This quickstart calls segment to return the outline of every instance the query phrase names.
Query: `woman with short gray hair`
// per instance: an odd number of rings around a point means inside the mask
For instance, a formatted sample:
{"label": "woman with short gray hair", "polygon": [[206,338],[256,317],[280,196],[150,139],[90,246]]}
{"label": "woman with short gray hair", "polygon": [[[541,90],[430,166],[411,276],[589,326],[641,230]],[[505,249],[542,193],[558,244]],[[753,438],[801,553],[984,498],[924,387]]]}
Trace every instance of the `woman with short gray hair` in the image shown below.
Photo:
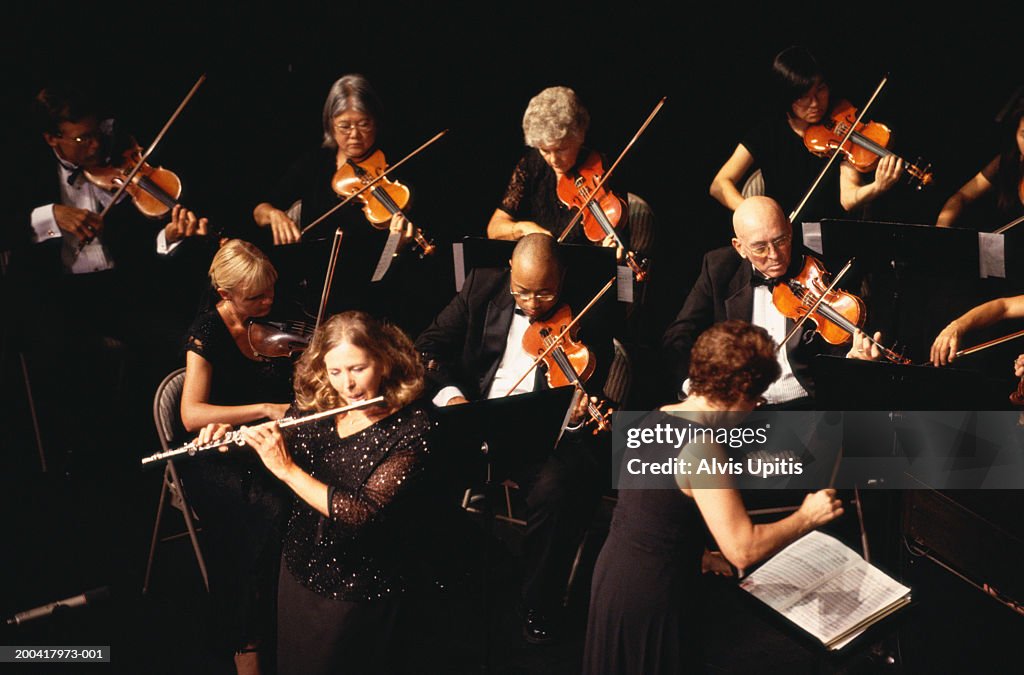
{"label": "woman with short gray hair", "polygon": [[[589,112],[573,89],[563,86],[545,88],[531,99],[524,114],[522,123],[525,144],[530,148],[522,157],[516,166],[503,198],[487,225],[488,238],[517,240],[528,234],[537,233],[559,236],[574,216],[576,209],[565,206],[557,195],[558,179],[575,172],[593,151],[584,146],[590,120]],[[568,243],[590,243],[578,224],[564,240]],[[623,215],[617,227],[618,236],[625,241],[627,234],[628,209],[623,205]],[[616,246],[613,236],[599,243],[604,246]],[[602,157],[602,166],[610,166]]]}

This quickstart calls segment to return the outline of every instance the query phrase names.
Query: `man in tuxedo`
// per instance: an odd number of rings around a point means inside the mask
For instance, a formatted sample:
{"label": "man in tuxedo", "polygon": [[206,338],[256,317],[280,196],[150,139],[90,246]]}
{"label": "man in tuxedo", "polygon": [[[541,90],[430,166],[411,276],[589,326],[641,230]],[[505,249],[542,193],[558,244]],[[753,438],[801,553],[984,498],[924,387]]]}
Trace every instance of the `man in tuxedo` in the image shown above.
{"label": "man in tuxedo", "polygon": [[[669,325],[662,338],[663,354],[676,392],[687,377],[690,351],[699,334],[713,324],[730,319],[740,319],[765,328],[776,342],[780,343],[793,328],[795,322],[782,314],[771,301],[774,286],[799,272],[802,266],[802,256],[792,256],[794,246],[792,226],[777,202],[770,198],[759,196],[744,200],[733,214],[734,235],[730,246],[713,250],[705,255],[700,274],[675,320]],[[816,335],[814,324],[808,320],[777,353],[783,374],[763,394],[768,406],[781,409],[811,408],[814,392],[810,361],[817,354],[842,352]],[[858,330],[846,355],[850,358],[877,360],[880,355],[879,348]],[[881,341],[881,334],[876,332],[874,340]]]}
{"label": "man in tuxedo", "polygon": [[[516,385],[535,359],[522,346],[523,335],[533,322],[546,320],[563,301],[578,312],[590,298],[575,299],[566,288],[566,271],[559,246],[549,235],[537,233],[521,238],[514,249],[509,269],[473,269],[460,292],[416,340],[416,347],[422,354],[436,405],[443,406],[505,396],[515,384],[513,395],[548,387],[541,366]],[[603,442],[584,429],[584,397],[560,443],[541,464],[524,467],[513,478],[526,495],[527,508],[522,595],[524,637],[533,644],[553,642],[558,631],[560,602],[577,545],[590,521],[596,503],[608,486],[609,456]],[[611,303],[601,300],[580,320],[578,337],[589,349],[597,365],[585,386],[591,394],[601,393],[614,354],[612,322],[608,318]],[[508,420],[509,425],[523,424],[527,420]]]}
{"label": "man in tuxedo", "polygon": [[[207,220],[180,206],[174,206],[162,221],[143,217],[126,194],[112,207],[112,192],[89,181],[85,173],[103,170],[127,148],[127,136],[115,134],[113,121],[101,119],[100,107],[86,90],[69,83],[56,83],[41,90],[32,101],[34,144],[18,155],[23,162],[7,187],[9,193],[3,201],[6,216],[2,225],[2,246],[10,251],[5,315],[18,317],[12,324],[19,350],[26,354],[45,431],[57,435],[55,446],[80,447],[84,437],[103,437],[117,414],[145,419],[145,410],[125,412],[116,396],[119,392],[126,401],[144,402],[164,374],[178,362],[186,311],[195,312],[196,294],[182,293],[182,266],[188,256],[170,255],[188,238],[206,233]],[[139,389],[129,396],[127,386]]]}

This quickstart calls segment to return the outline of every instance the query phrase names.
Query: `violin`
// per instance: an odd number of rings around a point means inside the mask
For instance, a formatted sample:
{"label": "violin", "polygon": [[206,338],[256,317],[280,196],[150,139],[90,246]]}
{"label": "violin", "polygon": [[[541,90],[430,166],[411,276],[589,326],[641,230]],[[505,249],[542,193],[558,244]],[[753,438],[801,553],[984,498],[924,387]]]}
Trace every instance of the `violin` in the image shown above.
{"label": "violin", "polygon": [[[593,242],[599,242],[611,235],[617,244],[625,249],[615,230],[621,219],[623,210],[626,206],[625,201],[603,187],[597,188],[597,194],[590,200],[591,194],[605,173],[600,155],[595,151],[591,151],[585,161],[569,172],[559,177],[556,188],[558,199],[569,208],[579,208],[586,202],[586,207],[582,212],[583,230],[588,239]],[[637,262],[636,256],[631,250],[625,250],[625,261],[632,271],[637,281],[643,281],[647,275],[645,262]]]}
{"label": "violin", "polygon": [[[142,214],[151,218],[159,218],[167,215],[178,202],[182,192],[182,182],[175,173],[162,167],[155,167],[142,160],[142,149],[133,138],[128,146],[120,156],[113,157],[106,165],[85,170],[83,174],[88,181],[97,186],[114,193],[124,185],[124,191],[130,195],[135,206]],[[125,185],[126,178],[141,161],[141,165],[129,183]]]}
{"label": "violin", "polygon": [[[835,345],[843,344],[851,339],[854,332],[862,327],[866,314],[866,308],[862,300],[857,296],[841,290],[828,290],[830,277],[821,262],[812,256],[806,255],[802,269],[797,275],[775,286],[772,296],[773,305],[785,316],[798,321],[805,316],[815,324],[816,330],[826,342]],[[895,363],[907,365],[911,362],[900,354],[876,342],[869,337],[887,359]]]}
{"label": "violin", "polygon": [[[560,344],[551,349],[552,345],[573,321],[572,312],[567,304],[562,304],[545,320],[537,320],[530,324],[523,337],[522,342],[523,349],[531,355],[538,356],[548,351],[543,360],[547,367],[546,374],[548,385],[552,388],[570,385],[577,387],[586,395],[583,384],[593,373],[596,367],[596,361],[588,348],[582,343],[574,340],[571,330],[563,336]],[[605,412],[601,410],[602,403],[591,402],[588,395],[587,412],[595,426],[593,434],[610,429],[609,417],[611,412]]]}
{"label": "violin", "polygon": [[[877,122],[860,122],[850,136],[849,144],[843,146],[842,151],[847,161],[859,172],[866,173],[875,170],[881,157],[892,155],[901,158],[888,149],[892,131],[888,126]],[[830,118],[820,124],[810,126],[805,131],[803,139],[805,147],[815,155],[827,157],[832,155],[857,119],[858,110],[847,101],[841,99],[833,109]],[[921,167],[904,159],[904,170],[916,184],[918,190],[932,181],[933,176],[930,170],[931,164]]]}
{"label": "violin", "polygon": [[[382,178],[368,191],[358,195],[358,199],[364,204],[363,211],[370,224],[379,229],[385,229],[394,214],[402,214],[410,199],[410,189],[399,182]],[[386,159],[382,151],[376,150],[370,156],[358,163],[350,159],[336,171],[332,179],[332,188],[340,197],[352,197],[369,183],[380,176],[387,168]],[[428,240],[420,228],[414,227],[413,239],[420,250],[420,258],[434,253],[435,245]]]}
{"label": "violin", "polygon": [[271,321],[250,318],[248,322],[247,329],[248,344],[258,359],[265,360],[290,357],[297,353],[301,353],[307,346],[312,335],[314,327],[303,322],[289,321]]}

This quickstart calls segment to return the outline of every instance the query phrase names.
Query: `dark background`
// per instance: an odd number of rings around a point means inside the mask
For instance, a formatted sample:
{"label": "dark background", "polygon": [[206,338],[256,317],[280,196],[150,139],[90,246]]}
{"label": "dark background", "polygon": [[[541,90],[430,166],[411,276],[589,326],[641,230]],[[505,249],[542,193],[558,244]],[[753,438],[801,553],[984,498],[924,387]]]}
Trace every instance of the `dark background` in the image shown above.
{"label": "dark background", "polygon": [[[30,3],[20,19],[8,21],[4,49],[8,85],[2,91],[13,147],[38,138],[18,123],[32,95],[51,78],[90,75],[121,119],[146,146],[202,72],[209,77],[150,159],[182,177],[185,204],[238,234],[251,227],[251,211],[298,153],[321,142],[320,110],[329,85],[342,74],[360,71],[371,80],[386,105],[389,120],[380,142],[392,163],[443,128],[450,134],[400,169],[399,179],[414,190],[413,219],[443,245],[464,235],[481,235],[523,148],[520,118],[530,97],[549,85],[574,87],[592,112],[589,144],[615,157],[661,97],[668,97],[664,109],[616,170],[622,186],[648,199],[655,211],[661,236],[651,288],[655,300],[649,330],[655,336],[680,305],[705,250],[728,242],[730,213],[706,194],[712,178],[745,131],[768,112],[763,96],[772,56],[790,44],[804,44],[817,54],[833,81],[833,93],[862,106],[884,74],[891,78],[869,114],[894,129],[893,149],[911,160],[920,156],[934,165],[935,181],[921,193],[907,189],[885,204],[880,219],[932,224],[944,200],[994,155],[1002,137],[993,119],[1022,82],[1013,56],[1018,18],[977,4],[953,14],[919,3],[867,13],[855,6],[709,4],[693,10],[660,3],[279,3],[274,11],[236,2],[206,4],[189,1],[172,6]],[[447,261],[424,266],[436,286],[439,307],[453,290]],[[995,228],[984,204],[967,215],[962,224]]]}
{"label": "dark background", "polygon": [[[894,150],[912,159],[921,156],[934,165],[935,183],[887,205],[886,220],[932,224],[944,200],[995,155],[1002,139],[994,118],[1019,85],[1019,12],[960,3],[951,14],[931,3],[894,6],[807,3],[754,7],[729,2],[698,7],[683,3],[281,3],[272,11],[242,2],[153,5],[33,2],[4,19],[2,48],[5,148],[16,172],[20,149],[42,142],[24,117],[36,90],[55,78],[89,76],[110,100],[111,108],[146,146],[202,72],[208,78],[150,159],[178,173],[185,185],[184,202],[239,235],[251,234],[251,211],[298,153],[321,142],[320,110],[329,85],[343,73],[362,72],[373,82],[389,113],[381,144],[392,163],[443,128],[450,134],[403,167],[399,179],[414,189],[413,219],[446,250],[463,235],[482,235],[523,147],[520,120],[529,98],[549,85],[570,85],[583,98],[593,117],[588,143],[615,157],[662,96],[668,103],[617,170],[619,183],[652,203],[660,238],[648,335],[656,337],[684,300],[705,250],[728,243],[730,214],[707,194],[711,180],[745,131],[769,111],[763,97],[773,54],[794,43],[815,51],[830,75],[834,94],[862,105],[885,73],[891,79],[869,115],[895,129]],[[5,354],[3,391],[17,398],[5,439],[1,539],[12,548],[0,609],[8,614],[101,585],[112,585],[116,601],[96,620],[86,615],[3,636],[2,643],[110,643],[167,673],[195,657],[183,643],[203,640],[205,611],[186,547],[176,552],[181,578],[166,579],[158,598],[142,604],[136,595],[158,487],[158,476],[98,475],[68,482],[38,472],[15,361]],[[966,643],[1020,629],[1009,611],[961,584],[954,588],[965,600],[949,606],[944,571],[932,587],[920,581],[924,607],[912,616],[918,641],[906,644],[909,671],[914,663],[972,669],[985,665],[981,651],[966,651]],[[967,296],[987,298],[1017,290],[998,282],[957,297],[920,298],[938,327],[971,304]],[[454,290],[448,253],[424,266],[427,314],[443,306]],[[990,206],[982,204],[965,216],[964,225],[993,229]],[[133,457],[156,450],[154,436],[122,451]],[[980,633],[965,637],[954,628],[972,616],[981,624]],[[578,658],[579,643],[571,643],[553,672]],[[527,665],[507,672],[542,672]],[[526,663],[546,661],[532,652]]]}

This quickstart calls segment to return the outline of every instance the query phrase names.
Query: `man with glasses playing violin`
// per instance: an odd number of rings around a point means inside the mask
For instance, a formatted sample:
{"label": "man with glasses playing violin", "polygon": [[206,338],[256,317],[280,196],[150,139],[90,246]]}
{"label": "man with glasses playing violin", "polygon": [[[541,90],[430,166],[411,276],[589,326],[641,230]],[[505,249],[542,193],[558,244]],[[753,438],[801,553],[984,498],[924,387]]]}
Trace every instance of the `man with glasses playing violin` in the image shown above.
{"label": "man with glasses playing violin", "polygon": [[[9,273],[12,309],[25,333],[20,342],[44,358],[28,360],[31,371],[42,378],[39,407],[48,410],[90,408],[81,401],[102,401],[109,411],[111,401],[104,386],[118,386],[108,374],[118,368],[103,368],[99,362],[131,352],[140,357],[137,365],[166,373],[176,361],[180,332],[184,332],[194,308],[196,294],[182,293],[181,276],[190,270],[190,254],[162,260],[187,237],[206,234],[207,220],[178,205],[162,223],[143,216],[126,195],[103,216],[99,215],[110,205],[114,194],[90,181],[89,172],[106,165],[108,157],[117,157],[115,144],[127,140],[114,135],[112,120],[101,120],[98,106],[87,92],[69,83],[58,83],[42,89],[31,102],[34,122],[46,147],[38,143],[22,152],[24,162],[8,187],[4,240],[11,248]],[[74,364],[73,370],[49,373],[53,353]],[[46,405],[46,374],[54,379],[56,403]],[[59,423],[44,419],[43,426],[75,428],[66,418]],[[150,395],[158,380],[138,385]],[[72,442],[89,435],[76,428]],[[80,412],[86,420],[95,420],[96,414]],[[129,376],[144,377],[134,368],[127,371]]]}
{"label": "man with glasses playing violin", "polygon": [[[685,393],[690,351],[697,337],[712,324],[731,319],[740,319],[765,328],[777,344],[783,341],[793,328],[794,322],[779,311],[772,302],[773,286],[800,271],[800,258],[793,258],[794,244],[792,226],[777,202],[770,198],[758,196],[744,200],[733,214],[734,237],[730,246],[713,250],[705,255],[700,274],[677,317],[668,327],[662,338],[663,355],[672,377],[672,387],[677,391],[681,382]],[[815,325],[807,320],[778,353],[782,374],[765,392],[766,405],[778,409],[808,409],[812,407],[814,385],[810,371],[811,359],[817,354],[842,352],[815,335]],[[881,354],[876,344],[858,330],[847,353],[848,358],[877,360]],[[875,341],[880,340],[882,335],[875,333]]]}
{"label": "man with glasses playing violin", "polygon": [[[508,269],[473,269],[460,292],[415,341],[426,365],[428,384],[438,407],[503,396],[530,392],[548,386],[541,366],[517,383],[535,360],[522,346],[523,336],[532,323],[546,320],[571,293],[562,294],[566,275],[557,242],[546,234],[531,233],[518,240]],[[597,449],[602,441],[583,429],[585,398],[561,441],[542,465],[527,467],[514,479],[526,496],[527,524],[523,547],[524,578],[521,590],[524,638],[534,644],[550,643],[557,637],[561,601],[577,545],[590,522],[593,510],[607,486],[607,458]],[[579,336],[597,363],[585,386],[590,394],[601,394],[613,356],[612,321],[604,297],[579,322]],[[568,302],[574,310],[581,310],[589,298],[581,302]],[[528,420],[508,420],[509,425],[522,425]]]}

